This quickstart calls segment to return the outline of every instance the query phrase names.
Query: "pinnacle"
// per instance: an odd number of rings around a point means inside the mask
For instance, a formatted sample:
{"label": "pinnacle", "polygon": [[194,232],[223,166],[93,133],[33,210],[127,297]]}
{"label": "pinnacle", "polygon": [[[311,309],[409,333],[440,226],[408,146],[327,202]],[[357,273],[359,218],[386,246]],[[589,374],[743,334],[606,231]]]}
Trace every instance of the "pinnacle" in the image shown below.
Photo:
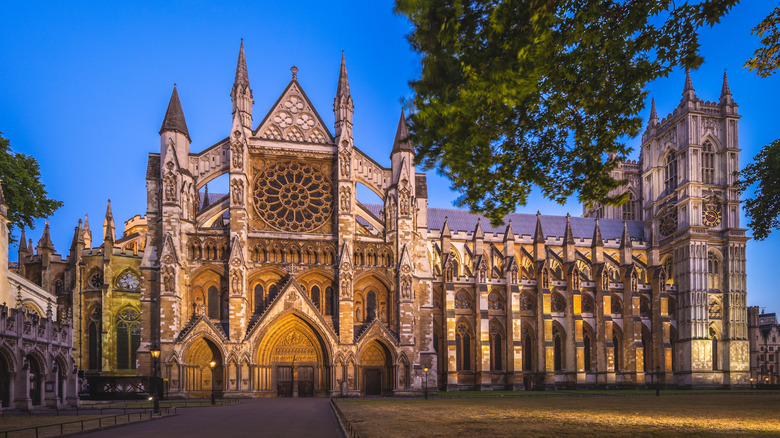
{"label": "pinnacle", "polygon": [[652,123],[653,121],[658,122],[658,118],[654,96],[651,101],[651,112],[649,117],[649,121]]}
{"label": "pinnacle", "polygon": [[685,84],[684,88],[682,101],[692,101],[696,99],[695,91],[692,85],[690,74],[690,70],[686,70],[686,75]]}
{"label": "pinnacle", "polygon": [[595,225],[594,232],[592,240],[592,246],[603,246],[603,240],[600,229],[599,220],[597,217],[595,220]]}
{"label": "pinnacle", "polygon": [[340,69],[336,95],[337,99],[343,95],[348,97],[350,94],[348,78],[346,65],[344,52],[342,49],[342,53]]}
{"label": "pinnacle", "polygon": [[237,63],[235,79],[234,83],[234,87],[240,85],[247,86],[249,85],[248,74],[245,57],[243,41],[243,37],[241,40],[240,49]]}
{"label": "pinnacle", "polygon": [[173,131],[183,133],[189,140],[190,138],[175,83],[174,87],[164,119],[163,123],[159,132],[160,134],[165,131]]}
{"label": "pinnacle", "polygon": [[406,122],[406,118],[402,109],[395,137],[391,154],[402,151],[413,151],[412,145],[408,142],[407,138],[409,135],[409,131]]}
{"label": "pinnacle", "polygon": [[544,233],[542,228],[541,219],[541,215],[539,211],[537,211],[536,219],[536,226],[534,236],[534,242],[537,243],[544,243],[545,241]]}

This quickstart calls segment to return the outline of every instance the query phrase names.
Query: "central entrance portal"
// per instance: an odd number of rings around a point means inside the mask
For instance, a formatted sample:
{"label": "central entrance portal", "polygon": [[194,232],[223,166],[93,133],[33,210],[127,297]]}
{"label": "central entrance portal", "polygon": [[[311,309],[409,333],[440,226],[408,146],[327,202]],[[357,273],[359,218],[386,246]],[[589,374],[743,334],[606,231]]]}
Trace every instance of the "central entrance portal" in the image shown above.
{"label": "central entrance portal", "polygon": [[317,330],[307,321],[295,314],[290,314],[264,331],[258,350],[257,362],[262,370],[267,370],[267,379],[261,375],[259,379],[261,391],[267,391],[280,397],[310,397],[327,394],[330,389],[330,369],[327,348]]}
{"label": "central entrance portal", "polygon": [[381,395],[381,371],[376,369],[366,369],[365,372],[365,387],[366,395]]}

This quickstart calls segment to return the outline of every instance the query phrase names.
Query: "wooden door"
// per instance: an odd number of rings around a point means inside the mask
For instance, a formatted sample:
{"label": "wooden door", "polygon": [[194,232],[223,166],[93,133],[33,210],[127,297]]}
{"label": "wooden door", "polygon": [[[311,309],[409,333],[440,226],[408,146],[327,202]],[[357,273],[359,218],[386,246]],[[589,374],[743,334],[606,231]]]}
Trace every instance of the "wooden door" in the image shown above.
{"label": "wooden door", "polygon": [[369,369],[365,371],[365,395],[381,395],[381,382],[382,382],[380,370],[376,369]]}
{"label": "wooden door", "polygon": [[314,368],[310,366],[298,367],[298,397],[312,397],[314,394],[313,387],[314,389]]}
{"label": "wooden door", "polygon": [[292,389],[293,381],[292,367],[288,366],[278,366],[277,369],[277,395],[280,397],[292,397],[293,393]]}

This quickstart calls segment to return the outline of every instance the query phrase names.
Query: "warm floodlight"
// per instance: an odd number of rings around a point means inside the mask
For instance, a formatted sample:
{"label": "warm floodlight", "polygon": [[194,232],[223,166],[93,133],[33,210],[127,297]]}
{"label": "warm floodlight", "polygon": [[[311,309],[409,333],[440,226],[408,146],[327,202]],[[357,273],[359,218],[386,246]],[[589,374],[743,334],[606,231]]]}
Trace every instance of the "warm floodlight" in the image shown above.
{"label": "warm floodlight", "polygon": [[216,362],[215,360],[211,360],[209,363],[209,367],[212,369],[214,369],[216,366]]}
{"label": "warm floodlight", "polygon": [[151,355],[154,359],[158,359],[160,356],[161,352],[159,348],[155,347],[150,350]]}

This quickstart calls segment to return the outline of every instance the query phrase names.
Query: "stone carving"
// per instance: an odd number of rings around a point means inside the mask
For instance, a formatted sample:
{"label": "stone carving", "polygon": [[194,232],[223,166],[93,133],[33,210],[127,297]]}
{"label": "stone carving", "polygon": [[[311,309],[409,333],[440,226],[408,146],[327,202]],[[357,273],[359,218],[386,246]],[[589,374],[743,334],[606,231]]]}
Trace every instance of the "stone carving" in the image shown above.
{"label": "stone carving", "polygon": [[176,176],[172,173],[170,173],[165,176],[164,183],[164,197],[165,201],[172,202],[176,202]]}
{"label": "stone carving", "polygon": [[236,142],[232,144],[231,154],[233,167],[238,170],[241,170],[243,167],[243,147],[241,143]]}
{"label": "stone carving", "polygon": [[341,187],[340,192],[340,208],[341,212],[349,212],[351,204],[351,192],[349,187]]}
{"label": "stone carving", "polygon": [[232,293],[237,295],[242,293],[242,276],[240,271],[236,270],[232,273],[231,283],[232,289]]}
{"label": "stone carving", "polygon": [[243,204],[243,181],[238,179],[234,179],[231,184],[231,189],[232,199],[234,204]]}
{"label": "stone carving", "polygon": [[412,294],[411,279],[408,277],[403,277],[401,280],[401,298],[404,299],[411,299]]}
{"label": "stone carving", "polygon": [[410,213],[410,199],[411,193],[409,188],[409,184],[408,180],[404,179],[400,183],[401,188],[399,192],[399,212],[401,216],[408,216]]}
{"label": "stone carving", "polygon": [[341,279],[341,286],[340,290],[341,290],[340,294],[342,298],[348,299],[352,297],[352,293],[351,274],[347,273],[343,273],[340,275]]}

